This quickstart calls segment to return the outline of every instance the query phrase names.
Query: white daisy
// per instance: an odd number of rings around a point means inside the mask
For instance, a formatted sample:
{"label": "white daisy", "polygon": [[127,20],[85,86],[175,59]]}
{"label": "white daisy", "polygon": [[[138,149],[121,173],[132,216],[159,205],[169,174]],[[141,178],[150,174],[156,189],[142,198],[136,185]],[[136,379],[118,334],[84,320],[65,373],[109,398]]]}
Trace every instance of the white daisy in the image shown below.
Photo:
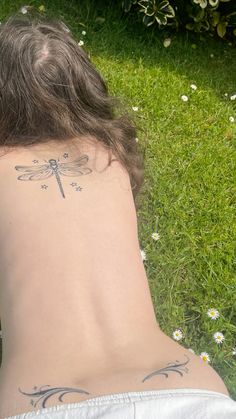
{"label": "white daisy", "polygon": [[81,39],[78,44],[79,46],[83,46],[84,44],[84,43]]}
{"label": "white daisy", "polygon": [[132,107],[133,111],[138,111],[139,108],[137,106],[133,106],[135,107]]}
{"label": "white daisy", "polygon": [[225,339],[224,335],[220,332],[217,332],[213,334],[214,338],[214,339],[217,344],[221,344],[224,339]]}
{"label": "white daisy", "polygon": [[233,123],[235,120],[233,116],[230,116],[229,119],[229,121]]}
{"label": "white daisy", "polygon": [[138,142],[140,140],[137,138],[135,138],[135,141]]}
{"label": "white daisy", "polygon": [[140,249],[142,260],[146,260],[146,255],[145,251],[141,250]]}
{"label": "white daisy", "polygon": [[203,351],[200,355],[200,357],[203,361],[208,362],[210,362],[210,358],[208,353],[204,352]]}
{"label": "white daisy", "polygon": [[232,355],[236,355],[236,346],[234,349],[233,347]]}
{"label": "white daisy", "polygon": [[152,233],[152,235],[151,235],[154,240],[159,240],[160,238],[159,234],[157,233]]}
{"label": "white daisy", "polygon": [[82,33],[82,35],[86,35],[86,31],[83,30]]}
{"label": "white daisy", "polygon": [[219,316],[219,311],[214,308],[210,308],[207,312],[208,317],[209,317],[214,320],[218,318]]}
{"label": "white daisy", "polygon": [[188,97],[186,95],[182,95],[181,98],[182,100],[186,102],[187,100],[188,102]]}
{"label": "white daisy", "polygon": [[231,96],[230,95],[230,100],[236,100],[236,94],[235,94]]}
{"label": "white daisy", "polygon": [[166,38],[163,42],[164,47],[166,48],[170,46],[171,42],[171,38]]}
{"label": "white daisy", "polygon": [[194,90],[198,89],[196,88],[198,87],[194,84],[191,84],[190,87]]}
{"label": "white daisy", "polygon": [[182,331],[179,329],[178,329],[174,331],[173,334],[173,338],[176,340],[181,340],[183,337]]}
{"label": "white daisy", "polygon": [[228,93],[223,94],[227,97],[228,95]]}
{"label": "white daisy", "polygon": [[20,10],[22,14],[26,14],[27,12],[27,6],[23,6],[23,8],[22,6]]}

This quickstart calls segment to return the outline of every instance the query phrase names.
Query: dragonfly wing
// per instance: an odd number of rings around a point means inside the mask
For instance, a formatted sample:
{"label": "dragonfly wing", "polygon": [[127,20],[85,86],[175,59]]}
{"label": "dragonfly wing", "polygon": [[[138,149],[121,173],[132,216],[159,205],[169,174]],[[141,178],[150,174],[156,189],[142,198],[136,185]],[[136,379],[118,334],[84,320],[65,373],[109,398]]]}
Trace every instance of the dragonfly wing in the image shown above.
{"label": "dragonfly wing", "polygon": [[58,172],[58,173],[65,176],[79,176],[88,174],[92,172],[92,170],[88,168],[84,167],[72,167],[70,168],[59,169]]}
{"label": "dragonfly wing", "polygon": [[66,165],[75,163],[76,164],[80,164],[82,165],[88,162],[88,157],[87,155],[83,155],[83,156],[78,157],[74,160],[72,162],[66,163],[61,163],[59,164],[63,165],[67,166]]}
{"label": "dragonfly wing", "polygon": [[68,176],[78,176],[88,174],[92,172],[91,168],[83,167],[87,162],[88,160],[88,156],[84,156],[80,157],[71,162],[65,163],[59,163],[58,166],[58,172],[63,175]]}
{"label": "dragonfly wing", "polygon": [[15,169],[19,171],[28,172],[35,172],[48,169],[51,166],[48,164],[43,164],[45,165],[31,166],[21,166],[19,165],[15,166]]}
{"label": "dragonfly wing", "polygon": [[[47,167],[46,168],[39,170],[34,170],[36,169],[33,165],[34,171],[32,170],[33,171],[26,170],[27,173],[24,174],[19,176],[17,179],[22,180],[34,180],[34,181],[38,180],[42,180],[48,178],[53,175],[53,170],[47,165],[43,165]],[[25,167],[28,169],[28,166]]]}

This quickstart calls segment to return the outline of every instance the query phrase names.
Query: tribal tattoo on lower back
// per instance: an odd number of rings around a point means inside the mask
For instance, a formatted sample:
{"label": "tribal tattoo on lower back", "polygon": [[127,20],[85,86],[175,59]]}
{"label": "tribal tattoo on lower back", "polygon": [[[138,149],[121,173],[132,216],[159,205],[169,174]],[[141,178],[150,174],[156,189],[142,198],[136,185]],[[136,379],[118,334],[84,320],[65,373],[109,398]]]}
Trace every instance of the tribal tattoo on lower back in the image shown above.
{"label": "tribal tattoo on lower back", "polygon": [[[48,178],[52,176],[55,176],[61,194],[64,199],[65,196],[60,177],[60,175],[67,176],[72,176],[72,177],[90,174],[92,170],[84,165],[88,162],[88,155],[84,155],[70,162],[66,163],[62,163],[55,159],[43,160],[47,163],[42,165],[26,166],[15,166],[15,169],[19,171],[24,172],[24,174],[17,177],[18,180],[25,181],[34,181],[43,180]],[[46,190],[49,186],[44,184],[40,186],[42,190]],[[63,157],[68,159],[68,153],[64,153]],[[71,186],[76,186],[78,183],[72,183]],[[78,187],[74,190],[79,191],[82,189]],[[38,163],[38,160],[33,160],[33,163]]]}
{"label": "tribal tattoo on lower back", "polygon": [[184,354],[187,359],[187,361],[183,363],[181,363],[177,360],[176,359],[176,363],[170,363],[166,364],[169,365],[166,367],[153,372],[145,377],[142,381],[143,382],[151,378],[156,375],[163,375],[167,378],[169,377],[168,373],[173,372],[174,372],[180,375],[181,376],[183,376],[183,372],[188,373],[189,369],[186,367],[185,367],[188,362],[189,362],[190,358],[185,354]]}
{"label": "tribal tattoo on lower back", "polygon": [[80,389],[73,388],[67,387],[55,387],[51,388],[43,389],[43,387],[50,387],[50,385],[44,385],[46,386],[42,386],[38,389],[36,385],[34,388],[35,392],[29,393],[23,392],[19,387],[18,389],[21,394],[28,396],[36,398],[39,398],[35,402],[32,398],[30,402],[35,408],[40,401],[42,403],[40,407],[45,408],[46,406],[46,402],[49,398],[58,393],[62,393],[58,398],[60,402],[63,402],[62,397],[67,393],[76,393],[85,394],[89,395],[90,393],[84,390]]}
{"label": "tribal tattoo on lower back", "polygon": [[[87,391],[79,388],[61,387],[53,387],[49,388],[50,385],[44,385],[39,388],[36,386],[33,388],[35,392],[23,392],[19,387],[18,389],[20,393],[26,396],[30,396],[31,400],[30,402],[32,406],[37,407],[37,405],[41,403],[40,407],[45,408],[47,400],[51,397],[59,393],[61,393],[58,399],[61,402],[63,402],[63,396],[68,393],[77,393],[89,395],[92,394]],[[190,359],[185,353],[186,360],[188,361],[180,363],[178,360],[174,361],[177,363],[168,363],[166,367],[155,371],[146,376],[141,382],[144,382],[157,375],[164,375],[167,379],[170,373],[174,372],[178,374],[183,378],[183,372],[187,373],[189,370],[185,365],[189,363]],[[37,399],[36,402],[33,398]],[[48,388],[42,388],[47,386]]]}

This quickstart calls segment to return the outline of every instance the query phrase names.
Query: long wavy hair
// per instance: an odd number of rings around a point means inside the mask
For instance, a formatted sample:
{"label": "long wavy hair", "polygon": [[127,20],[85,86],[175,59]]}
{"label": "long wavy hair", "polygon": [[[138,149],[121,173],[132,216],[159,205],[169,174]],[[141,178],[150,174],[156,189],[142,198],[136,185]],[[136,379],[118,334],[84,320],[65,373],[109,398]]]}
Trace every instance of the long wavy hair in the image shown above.
{"label": "long wavy hair", "polygon": [[[106,83],[101,75],[97,70],[84,50],[73,37],[71,31],[63,21],[52,17],[25,15],[17,13],[1,24],[0,29],[0,147],[5,147],[9,150],[16,147],[28,147],[41,143],[47,143],[51,140],[62,143],[74,138],[78,142],[87,136],[102,142],[105,147],[114,154],[129,174],[135,206],[138,208],[136,198],[144,180],[144,157],[143,152],[136,140],[137,134],[137,125],[120,98],[110,95]],[[122,108],[122,115],[116,115],[117,110]],[[109,153],[109,166],[112,161]]]}

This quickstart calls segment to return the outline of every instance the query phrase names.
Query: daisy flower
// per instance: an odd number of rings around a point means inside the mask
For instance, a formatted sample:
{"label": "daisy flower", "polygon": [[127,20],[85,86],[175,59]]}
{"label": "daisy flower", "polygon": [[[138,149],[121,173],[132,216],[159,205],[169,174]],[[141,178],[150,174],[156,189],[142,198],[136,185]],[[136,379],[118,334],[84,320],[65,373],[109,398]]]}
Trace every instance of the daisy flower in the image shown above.
{"label": "daisy flower", "polygon": [[160,238],[159,234],[155,232],[153,233],[151,234],[153,235],[151,235],[154,240],[159,240]]}
{"label": "daisy flower", "polygon": [[86,35],[86,31],[83,30],[82,32],[82,36],[83,34],[85,36]]}
{"label": "daisy flower", "polygon": [[79,46],[83,46],[84,44],[84,43],[81,39],[78,44]]}
{"label": "daisy flower", "polygon": [[213,320],[217,319],[219,317],[219,313],[218,310],[217,310],[214,308],[210,308],[207,312],[208,317],[209,317]]}
{"label": "daisy flower", "polygon": [[20,10],[22,14],[26,14],[27,12],[27,6],[23,6],[23,8],[22,6]]}
{"label": "daisy flower", "polygon": [[184,102],[188,101],[188,97],[186,95],[182,95],[181,98]]}
{"label": "daisy flower", "polygon": [[221,344],[224,339],[225,339],[224,335],[220,332],[217,332],[213,334],[214,338],[214,339],[217,344]]}
{"label": "daisy flower", "polygon": [[142,260],[146,260],[146,255],[145,251],[141,250],[140,249]]}
{"label": "daisy flower", "polygon": [[230,122],[234,122],[235,121],[233,116],[230,116],[229,119]]}
{"label": "daisy flower", "polygon": [[133,106],[135,107],[132,107],[133,111],[138,111],[139,108],[137,106]]}
{"label": "daisy flower", "polygon": [[210,358],[208,353],[204,352],[203,351],[200,355],[200,357],[203,361],[208,362],[210,362]]}
{"label": "daisy flower", "polygon": [[194,84],[191,84],[190,87],[194,90],[198,89],[196,88],[198,87]]}
{"label": "daisy flower", "polygon": [[173,334],[173,338],[176,340],[181,340],[183,337],[182,331],[179,329],[178,329],[174,331]]}

